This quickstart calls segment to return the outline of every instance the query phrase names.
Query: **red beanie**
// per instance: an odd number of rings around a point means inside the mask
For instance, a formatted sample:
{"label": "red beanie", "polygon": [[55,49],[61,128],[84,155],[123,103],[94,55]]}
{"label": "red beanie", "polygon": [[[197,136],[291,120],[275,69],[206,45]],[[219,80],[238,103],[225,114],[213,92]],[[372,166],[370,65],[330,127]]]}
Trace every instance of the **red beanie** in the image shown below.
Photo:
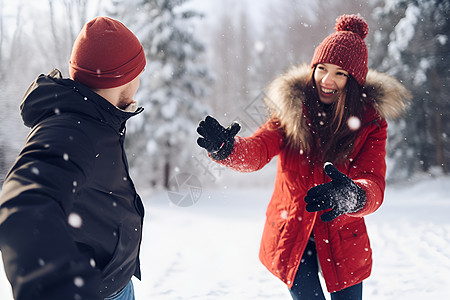
{"label": "red beanie", "polygon": [[328,63],[338,65],[349,73],[362,86],[365,82],[368,69],[367,65],[368,57],[368,51],[364,39],[368,33],[368,25],[364,19],[356,15],[342,15],[337,20],[334,33],[325,38],[320,45],[316,48],[314,56],[311,63],[312,68],[319,63]]}
{"label": "red beanie", "polygon": [[142,46],[136,36],[124,25],[119,21],[106,17],[97,17],[84,25],[74,44],[69,64],[70,70],[70,75],[72,79],[94,89],[106,89],[121,86],[131,81],[139,75],[144,69],[146,62],[144,51]]}

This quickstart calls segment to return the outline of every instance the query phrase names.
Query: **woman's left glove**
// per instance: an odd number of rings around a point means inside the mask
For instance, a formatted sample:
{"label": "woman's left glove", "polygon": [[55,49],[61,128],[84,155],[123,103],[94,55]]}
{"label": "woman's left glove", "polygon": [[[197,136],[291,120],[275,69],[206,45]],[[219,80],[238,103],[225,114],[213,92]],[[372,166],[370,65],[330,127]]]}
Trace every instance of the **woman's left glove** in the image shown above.
{"label": "woman's left glove", "polygon": [[321,217],[322,221],[328,222],[343,214],[355,212],[363,208],[366,202],[366,194],[364,190],[356,184],[347,176],[336,169],[332,163],[325,163],[324,168],[325,173],[333,180],[331,182],[319,185],[310,189],[304,199],[307,204],[305,209],[309,212],[314,212],[324,210],[331,208],[331,210],[322,214]]}

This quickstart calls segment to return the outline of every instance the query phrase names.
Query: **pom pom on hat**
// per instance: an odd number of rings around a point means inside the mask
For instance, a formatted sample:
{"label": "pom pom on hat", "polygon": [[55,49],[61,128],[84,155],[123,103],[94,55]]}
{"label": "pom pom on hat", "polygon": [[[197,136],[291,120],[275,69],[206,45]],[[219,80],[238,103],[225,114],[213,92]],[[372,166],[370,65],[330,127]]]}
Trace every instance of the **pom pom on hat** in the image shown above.
{"label": "pom pom on hat", "polygon": [[344,69],[362,86],[365,82],[368,70],[367,64],[368,58],[368,51],[364,39],[368,34],[369,29],[367,23],[362,17],[355,15],[342,15],[337,19],[335,27],[335,32],[324,39],[320,45],[316,49],[311,64],[311,68],[320,63],[328,63],[337,65]]}
{"label": "pom pom on hat", "polygon": [[146,64],[145,56],[143,48],[136,36],[122,23],[114,19],[106,17],[97,17],[84,25],[74,44],[69,64],[70,72],[72,79],[94,89],[106,89],[121,86],[131,81],[138,76],[143,70]]}
{"label": "pom pom on hat", "polygon": [[368,24],[361,18],[357,16],[353,15],[343,15],[338,18],[335,26],[335,30],[336,32],[341,31],[350,31],[357,34],[363,39],[367,36],[369,31]]}

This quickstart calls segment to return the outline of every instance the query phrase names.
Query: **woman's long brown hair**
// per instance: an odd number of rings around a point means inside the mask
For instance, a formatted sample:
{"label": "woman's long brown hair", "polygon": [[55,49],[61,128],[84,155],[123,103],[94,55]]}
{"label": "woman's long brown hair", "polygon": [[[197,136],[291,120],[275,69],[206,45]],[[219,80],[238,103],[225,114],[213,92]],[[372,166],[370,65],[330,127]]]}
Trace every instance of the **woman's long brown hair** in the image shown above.
{"label": "woman's long brown hair", "polygon": [[344,90],[340,95],[337,101],[329,105],[325,105],[320,100],[314,78],[315,67],[311,75],[305,90],[305,96],[303,113],[308,125],[311,129],[311,138],[309,139],[312,143],[307,149],[309,156],[318,159],[322,162],[329,161],[336,163],[341,163],[348,159],[349,154],[353,148],[360,127],[351,129],[348,122],[351,117],[355,117],[359,119],[361,126],[363,123],[364,100],[362,87],[357,83],[355,79],[349,76]]}

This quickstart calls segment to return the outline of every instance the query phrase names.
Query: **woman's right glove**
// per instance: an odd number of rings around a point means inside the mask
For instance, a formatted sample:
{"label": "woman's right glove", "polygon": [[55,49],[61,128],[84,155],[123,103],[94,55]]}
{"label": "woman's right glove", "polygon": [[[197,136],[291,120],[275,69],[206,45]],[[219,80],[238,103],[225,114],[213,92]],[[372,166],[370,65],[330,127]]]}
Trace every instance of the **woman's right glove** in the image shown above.
{"label": "woman's right glove", "polygon": [[197,139],[197,144],[201,147],[206,149],[214,160],[222,160],[227,158],[231,153],[233,149],[234,143],[234,138],[241,128],[241,127],[237,122],[233,122],[229,127],[225,128],[214,118],[208,115],[205,119],[200,122],[197,128],[197,132],[202,136]]}

